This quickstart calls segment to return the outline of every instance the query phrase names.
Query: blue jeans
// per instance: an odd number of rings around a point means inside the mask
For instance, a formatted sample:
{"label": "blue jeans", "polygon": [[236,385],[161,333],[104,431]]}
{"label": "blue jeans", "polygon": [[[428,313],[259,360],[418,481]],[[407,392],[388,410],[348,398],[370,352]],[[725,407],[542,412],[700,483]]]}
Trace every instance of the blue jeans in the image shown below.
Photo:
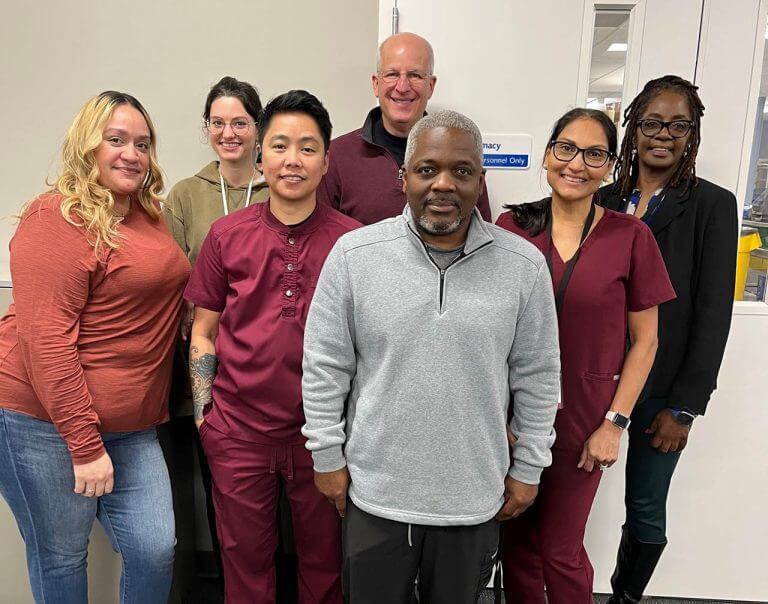
{"label": "blue jeans", "polygon": [[154,428],[136,432],[106,433],[101,435],[114,468],[114,491],[100,498],[87,498],[74,492],[74,477],[71,459],[66,445],[52,423],[0,408],[0,492],[11,508],[25,543],[29,576],[33,595],[38,604],[80,604],[88,601],[86,562],[89,537],[94,520],[98,518],[123,563],[119,601],[124,604],[166,604],[171,584],[175,542],[172,500],[168,474]]}

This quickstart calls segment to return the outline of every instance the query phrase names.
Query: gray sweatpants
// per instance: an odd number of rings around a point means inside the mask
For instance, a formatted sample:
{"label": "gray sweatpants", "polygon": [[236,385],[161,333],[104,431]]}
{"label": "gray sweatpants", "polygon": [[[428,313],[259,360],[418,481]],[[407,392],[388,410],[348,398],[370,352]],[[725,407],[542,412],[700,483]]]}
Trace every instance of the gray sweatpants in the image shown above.
{"label": "gray sweatpants", "polygon": [[476,604],[481,590],[490,580],[499,541],[499,523],[493,519],[481,524],[472,526],[442,526],[411,525],[377,517],[361,510],[348,500],[343,526],[343,590],[347,604],[411,604],[417,575],[419,600],[420,604]]}

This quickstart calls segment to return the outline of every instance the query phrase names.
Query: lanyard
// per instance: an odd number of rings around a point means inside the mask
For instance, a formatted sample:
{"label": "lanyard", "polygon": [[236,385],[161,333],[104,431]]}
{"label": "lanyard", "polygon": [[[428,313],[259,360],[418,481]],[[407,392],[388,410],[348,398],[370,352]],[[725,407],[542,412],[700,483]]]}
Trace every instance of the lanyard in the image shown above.
{"label": "lanyard", "polygon": [[[565,294],[574,268],[580,256],[582,246],[591,229],[594,220],[596,209],[595,203],[592,203],[580,237],[579,246],[574,254],[565,265],[565,269],[555,294],[555,303],[558,316],[560,316],[562,310]],[[552,225],[553,219],[550,206],[550,214],[546,229],[547,239],[547,244],[545,257],[551,274],[554,278],[552,255]]]}
{"label": "lanyard", "polygon": [[[222,200],[224,216],[227,216],[229,212],[228,207],[227,200],[226,185],[222,175],[219,168]],[[247,190],[244,207],[248,207],[250,202],[252,190],[253,183],[256,176],[255,168],[253,175],[249,183]]]}

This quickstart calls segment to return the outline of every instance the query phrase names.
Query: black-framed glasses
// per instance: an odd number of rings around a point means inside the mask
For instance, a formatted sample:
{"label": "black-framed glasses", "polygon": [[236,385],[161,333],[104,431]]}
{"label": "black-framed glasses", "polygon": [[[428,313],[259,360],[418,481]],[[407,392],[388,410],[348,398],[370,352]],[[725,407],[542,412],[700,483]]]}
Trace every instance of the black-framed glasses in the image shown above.
{"label": "black-framed glasses", "polygon": [[212,119],[205,122],[205,126],[208,131],[213,134],[218,134],[222,132],[228,124],[235,134],[241,135],[247,133],[252,125],[256,124],[243,118],[238,118],[229,122],[219,119]]}
{"label": "black-framed glasses", "polygon": [[648,119],[642,119],[638,121],[642,134],[648,137],[652,137],[656,135],[666,128],[669,134],[673,138],[683,138],[694,128],[694,122],[690,120],[681,120],[663,121],[656,119],[650,118]]}
{"label": "black-framed glasses", "polygon": [[383,72],[379,73],[380,78],[387,84],[393,84],[398,82],[401,77],[405,76],[411,86],[419,86],[424,84],[432,77],[432,73],[423,73],[416,71],[401,72],[393,70],[388,70]]}
{"label": "black-framed glasses", "polygon": [[585,165],[590,167],[597,168],[603,167],[614,155],[610,152],[599,147],[581,148],[568,141],[561,141],[555,140],[550,143],[550,147],[555,158],[561,161],[570,162],[581,152]]}

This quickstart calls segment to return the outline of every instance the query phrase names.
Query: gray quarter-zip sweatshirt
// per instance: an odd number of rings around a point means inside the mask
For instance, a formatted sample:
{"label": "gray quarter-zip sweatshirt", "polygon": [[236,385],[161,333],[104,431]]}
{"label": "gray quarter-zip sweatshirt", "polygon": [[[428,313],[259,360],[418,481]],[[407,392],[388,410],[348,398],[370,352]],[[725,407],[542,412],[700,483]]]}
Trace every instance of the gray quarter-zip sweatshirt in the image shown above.
{"label": "gray quarter-zip sweatshirt", "polygon": [[[538,483],[542,469],[551,463],[550,449],[554,440],[553,425],[559,390],[559,356],[557,324],[550,276],[542,254],[522,238],[482,220],[477,210],[473,214],[464,250],[450,266],[441,270],[431,259],[406,206],[404,214],[345,234],[337,242],[324,264],[306,323],[303,369],[304,434],[317,471],[330,473],[347,465],[351,476],[349,495],[356,506],[371,514],[400,522],[433,525],[474,525],[490,520],[503,505],[505,475],[530,484]],[[514,414],[509,425],[518,439],[510,462],[506,425],[511,394],[514,398]]]}

